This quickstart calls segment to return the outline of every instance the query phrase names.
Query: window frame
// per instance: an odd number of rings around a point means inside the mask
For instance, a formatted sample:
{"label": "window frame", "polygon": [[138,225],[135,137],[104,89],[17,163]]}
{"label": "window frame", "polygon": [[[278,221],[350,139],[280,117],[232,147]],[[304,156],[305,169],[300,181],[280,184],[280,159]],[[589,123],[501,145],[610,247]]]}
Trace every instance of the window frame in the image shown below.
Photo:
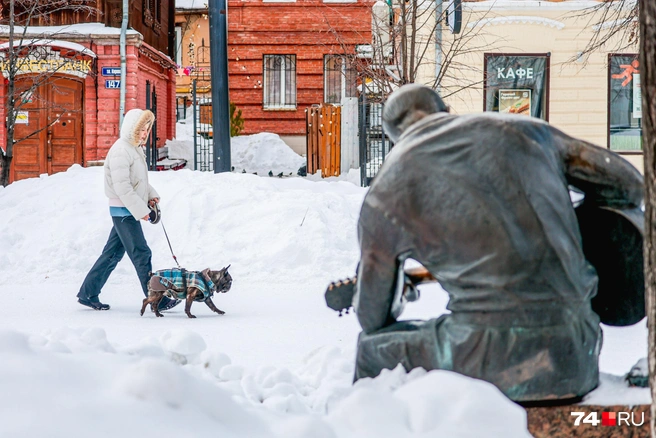
{"label": "window frame", "polygon": [[607,60],[607,121],[606,128],[607,140],[606,145],[607,149],[616,153],[623,155],[640,155],[644,154],[644,140],[642,123],[640,124],[641,148],[640,150],[619,150],[611,149],[611,101],[612,85],[611,87],[612,75],[611,63],[613,57],[635,57],[639,62],[639,54],[635,53],[609,53]]}
{"label": "window frame", "polygon": [[182,27],[176,24],[174,28],[174,52],[175,62],[179,69],[182,65]]}
{"label": "window frame", "polygon": [[[357,97],[357,73],[355,69],[349,68],[347,55],[343,54],[324,54],[323,59],[323,102],[333,104],[340,105],[345,97],[346,98]],[[327,67],[330,60],[337,58],[341,59],[339,74],[340,79],[339,102],[329,102],[328,99],[329,83],[333,83],[327,72],[336,72],[336,69],[328,69]],[[351,86],[351,93],[349,93],[349,85],[348,83],[350,79],[356,79]]]}
{"label": "window frame", "polygon": [[[297,58],[295,54],[263,54],[263,83],[262,108],[266,111],[294,111],[298,109],[297,80]],[[282,58],[283,60],[280,72],[280,97],[283,103],[275,104],[268,103],[267,97],[269,93],[268,84],[268,72],[273,70],[267,68],[268,59]],[[293,104],[286,103],[285,99],[287,95],[287,88],[286,79],[287,65],[286,61],[289,59],[291,63],[291,71],[293,79]]]}

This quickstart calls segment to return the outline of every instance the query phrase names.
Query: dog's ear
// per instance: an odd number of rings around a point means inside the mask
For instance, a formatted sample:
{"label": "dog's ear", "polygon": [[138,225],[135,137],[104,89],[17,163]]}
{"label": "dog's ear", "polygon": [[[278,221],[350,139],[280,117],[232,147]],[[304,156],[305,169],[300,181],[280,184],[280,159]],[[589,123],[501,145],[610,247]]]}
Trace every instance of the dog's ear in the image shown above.
{"label": "dog's ear", "polygon": [[231,266],[229,263],[229,265],[225,267],[221,270],[226,271],[229,270],[227,269]]}

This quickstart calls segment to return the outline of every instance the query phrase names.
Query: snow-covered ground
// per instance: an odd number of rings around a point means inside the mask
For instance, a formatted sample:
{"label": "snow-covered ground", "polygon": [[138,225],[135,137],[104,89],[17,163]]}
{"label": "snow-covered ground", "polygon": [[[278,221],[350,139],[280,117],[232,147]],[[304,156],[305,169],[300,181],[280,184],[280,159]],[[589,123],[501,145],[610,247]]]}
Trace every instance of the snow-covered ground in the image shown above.
{"label": "snow-covered ground", "polygon": [[[120,262],[99,298],[113,307],[102,313],[78,305],[75,296],[83,279],[101,251],[112,224],[103,190],[102,168],[73,166],[66,172],[17,182],[0,190],[0,390],[0,437],[151,437],[160,436],[285,437],[527,437],[525,411],[510,402],[492,385],[444,371],[416,370],[408,374],[398,369],[352,384],[354,352],[359,327],[352,313],[340,318],[325,306],[323,292],[330,281],[353,275],[359,257],[355,225],[366,190],[342,179],[280,178],[238,173],[217,174],[187,170],[150,173],[151,183],[161,193],[162,221],[177,259],[185,269],[220,268],[229,264],[234,281],[231,291],[213,300],[226,314],[220,317],[198,302],[191,308],[197,319],[188,319],[180,305],[159,319],[149,312],[139,317],[142,296],[134,270],[127,258]],[[648,403],[648,389],[625,388],[621,375],[646,353],[646,323],[624,328],[605,328],[601,361],[602,385],[585,400],[590,403]],[[403,318],[429,318],[445,311],[447,296],[437,284],[422,286],[422,300],[409,304]],[[153,269],[175,267],[162,225],[142,224],[153,253]],[[243,158],[246,166],[272,167],[271,156],[264,153]],[[295,168],[298,157],[277,163]],[[268,137],[240,138],[251,145]]]}

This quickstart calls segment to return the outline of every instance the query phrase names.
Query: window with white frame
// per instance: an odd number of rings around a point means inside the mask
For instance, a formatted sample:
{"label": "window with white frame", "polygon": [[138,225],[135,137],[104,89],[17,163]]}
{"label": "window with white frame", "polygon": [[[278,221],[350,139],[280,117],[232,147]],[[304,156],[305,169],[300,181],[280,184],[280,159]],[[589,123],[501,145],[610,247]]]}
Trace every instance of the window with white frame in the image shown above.
{"label": "window with white frame", "polygon": [[341,104],[343,98],[352,97],[357,97],[357,72],[348,65],[348,59],[342,55],[324,55],[324,103]]}
{"label": "window with white frame", "polygon": [[179,68],[182,64],[182,49],[181,51],[182,43],[182,26],[175,26],[175,33],[174,52],[175,62]]}
{"label": "window with white frame", "polygon": [[264,64],[263,68],[264,76],[264,109],[296,109],[296,55],[264,55]]}

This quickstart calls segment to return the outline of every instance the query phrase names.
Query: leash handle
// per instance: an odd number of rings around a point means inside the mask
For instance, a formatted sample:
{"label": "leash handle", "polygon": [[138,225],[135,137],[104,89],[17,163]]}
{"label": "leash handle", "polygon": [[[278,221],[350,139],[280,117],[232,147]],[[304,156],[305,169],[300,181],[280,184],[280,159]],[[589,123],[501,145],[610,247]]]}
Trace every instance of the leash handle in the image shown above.
{"label": "leash handle", "polygon": [[169,247],[173,258],[179,269],[180,267],[180,266],[177,260],[177,258],[174,254],[172,249],[168,235],[164,226],[163,221],[162,222],[160,218],[160,222],[162,225],[162,227],[166,237],[167,241]]}

